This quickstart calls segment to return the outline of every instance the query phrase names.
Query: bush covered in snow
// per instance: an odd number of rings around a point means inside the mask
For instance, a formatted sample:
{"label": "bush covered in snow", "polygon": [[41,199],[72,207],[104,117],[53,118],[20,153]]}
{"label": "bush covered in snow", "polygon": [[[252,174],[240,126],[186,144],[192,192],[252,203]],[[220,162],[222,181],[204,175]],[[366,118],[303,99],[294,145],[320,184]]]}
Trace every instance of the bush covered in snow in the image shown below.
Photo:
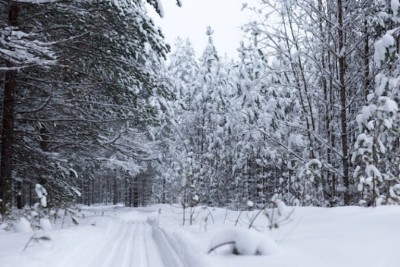
{"label": "bush covered in snow", "polygon": [[235,228],[225,229],[217,233],[211,241],[208,252],[210,253],[214,251],[220,247],[227,246],[231,246],[231,252],[235,254],[244,255],[269,255],[277,253],[279,251],[278,247],[276,243],[268,233],[263,233],[255,231],[251,229]]}

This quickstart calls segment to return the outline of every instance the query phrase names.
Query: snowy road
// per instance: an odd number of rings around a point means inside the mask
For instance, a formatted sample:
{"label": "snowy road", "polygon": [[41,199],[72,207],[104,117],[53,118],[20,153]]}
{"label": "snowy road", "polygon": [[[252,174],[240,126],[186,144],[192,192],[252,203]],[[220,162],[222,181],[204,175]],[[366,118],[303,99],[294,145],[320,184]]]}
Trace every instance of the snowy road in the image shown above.
{"label": "snowy road", "polygon": [[164,231],[159,228],[154,220],[156,212],[134,211],[130,210],[129,212],[120,212],[112,215],[101,217],[97,217],[93,224],[89,226],[79,226],[73,230],[69,229],[54,231],[50,234],[51,241],[47,247],[35,245],[31,247],[17,259],[11,259],[1,263],[0,261],[0,267],[22,266],[37,267],[69,267],[73,266],[86,267],[181,267],[185,266],[173,245],[168,239]]}
{"label": "snowy road", "polygon": [[[147,212],[136,212],[132,212],[119,214],[117,218],[112,218],[102,238],[95,238],[88,242],[84,242],[76,248],[72,254],[68,255],[60,261],[59,267],[79,266],[96,267],[174,267],[183,266],[170,243],[164,241],[168,239],[163,232],[159,230],[156,224],[148,223],[147,216],[152,215]],[[153,231],[157,231],[156,235]],[[156,238],[160,242],[156,242]]]}
{"label": "snowy road", "polygon": [[149,266],[154,267],[163,267],[165,266],[159,251],[159,248],[153,238],[152,230],[152,226],[145,222],[121,222],[117,230],[102,247],[95,257],[95,260],[88,266],[97,267],[112,267],[116,266],[125,267],[145,267]]}

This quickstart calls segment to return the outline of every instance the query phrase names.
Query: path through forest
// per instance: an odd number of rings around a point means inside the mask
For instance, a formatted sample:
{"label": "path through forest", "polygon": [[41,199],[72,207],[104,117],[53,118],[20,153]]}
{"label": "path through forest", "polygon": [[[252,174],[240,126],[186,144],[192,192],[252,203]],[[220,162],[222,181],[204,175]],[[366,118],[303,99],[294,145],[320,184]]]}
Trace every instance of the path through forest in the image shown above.
{"label": "path through forest", "polygon": [[98,267],[175,267],[184,266],[178,255],[165,233],[158,228],[154,212],[150,211],[131,211],[119,213],[105,220],[109,220],[105,233],[99,237],[95,238],[88,242],[84,240],[74,250],[71,254],[67,255],[60,259],[59,267],[79,266]]}
{"label": "path through forest", "polygon": [[[84,219],[87,225],[46,233],[42,233],[37,235],[48,235],[51,240],[40,245],[32,244],[22,255],[19,259],[10,259],[9,264],[7,262],[0,263],[0,266],[14,266],[16,261],[18,266],[41,267],[45,266],[64,267],[76,266],[85,267],[182,267],[186,265],[165,232],[157,226],[157,211],[151,210],[136,210],[128,209],[124,211],[97,211],[96,215]],[[86,213],[94,213],[94,210],[87,210]],[[21,246],[23,246],[23,239],[21,236]]]}

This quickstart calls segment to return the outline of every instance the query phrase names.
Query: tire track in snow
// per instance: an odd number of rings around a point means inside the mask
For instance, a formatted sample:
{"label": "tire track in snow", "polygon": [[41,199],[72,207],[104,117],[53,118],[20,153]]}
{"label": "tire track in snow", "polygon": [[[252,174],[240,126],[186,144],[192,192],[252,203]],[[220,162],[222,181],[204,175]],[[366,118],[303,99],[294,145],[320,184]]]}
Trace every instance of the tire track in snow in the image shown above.
{"label": "tire track in snow", "polygon": [[124,222],[122,221],[113,226],[119,229],[113,232],[115,233],[103,246],[96,254],[95,260],[87,266],[94,267],[178,267],[175,265],[168,265],[164,264],[163,258],[160,253],[158,246],[153,238],[153,231],[151,225],[144,221]]}
{"label": "tire track in snow", "polygon": [[117,219],[111,221],[104,233],[104,235],[88,236],[84,239],[72,250],[60,255],[58,267],[69,267],[73,266],[86,267],[184,267],[183,261],[178,252],[164,232],[157,226],[140,219],[139,220],[127,221]]}
{"label": "tire track in snow", "polygon": [[133,252],[131,252],[135,249],[134,242],[134,236],[138,234],[137,228],[132,225],[132,223],[128,223],[128,231],[119,250],[119,254],[115,256],[115,262],[111,265],[109,266],[124,267],[131,267],[132,265],[132,258]]}
{"label": "tire track in snow", "polygon": [[149,266],[147,263],[147,257],[143,241],[145,237],[144,238],[143,229],[145,227],[142,227],[143,223],[139,222],[134,223],[134,224],[137,229],[137,235],[135,235],[134,239],[135,243],[134,241],[135,246],[132,252],[133,253],[132,258],[132,262],[131,267],[135,266],[140,267]]}
{"label": "tire track in snow", "polygon": [[165,265],[162,258],[158,248],[152,236],[152,231],[151,227],[148,223],[144,222],[133,223],[137,229],[138,234],[135,238],[135,247],[133,251],[132,261],[133,261],[130,267],[170,267]]}
{"label": "tire track in snow", "polygon": [[164,266],[167,267],[185,267],[184,261],[174,245],[172,244],[167,235],[162,229],[155,225],[153,225],[152,230],[152,238],[155,244],[158,248],[164,262]]}
{"label": "tire track in snow", "polygon": [[[167,267],[164,262],[160,253],[159,248],[155,241],[153,237],[153,230],[151,225],[147,223],[144,226],[144,232],[143,239],[145,250],[146,248],[148,266],[155,267]],[[153,257],[153,255],[157,255],[157,257]],[[145,237],[151,237],[146,239]]]}
{"label": "tire track in snow", "polygon": [[123,222],[117,224],[118,228],[116,234],[106,241],[100,252],[98,252],[96,258],[90,266],[95,267],[122,267],[124,266],[115,265],[115,262],[121,258],[121,251],[125,251],[124,250],[123,246],[126,246],[129,241],[130,237],[129,233],[132,232],[132,227],[130,224]]}

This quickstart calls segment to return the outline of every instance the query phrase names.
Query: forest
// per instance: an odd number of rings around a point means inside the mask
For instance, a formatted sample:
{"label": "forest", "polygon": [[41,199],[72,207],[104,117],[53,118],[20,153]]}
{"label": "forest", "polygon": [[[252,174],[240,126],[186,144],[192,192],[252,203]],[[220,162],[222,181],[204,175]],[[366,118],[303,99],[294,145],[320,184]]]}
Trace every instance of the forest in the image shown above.
{"label": "forest", "polygon": [[[201,56],[196,56],[189,40],[178,39],[174,45],[165,44],[162,32],[149,15],[148,10],[153,9],[163,16],[162,3],[157,0],[0,0],[0,12],[1,134],[0,199],[1,215],[6,216],[13,209],[32,205],[38,201],[38,195],[45,195],[49,207],[66,208],[74,204],[123,203],[127,206],[143,206],[160,203],[180,203],[184,208],[202,205],[240,210],[248,209],[249,202],[260,208],[278,198],[288,205],[328,207],[356,205],[365,206],[400,204],[400,122],[398,114],[400,57],[400,5],[398,0],[260,0],[258,7],[242,6],[258,16],[243,26],[243,41],[239,43],[236,56],[220,56],[213,44],[213,28],[204,29],[204,39],[209,40]],[[184,1],[166,0],[184,5]]]}

